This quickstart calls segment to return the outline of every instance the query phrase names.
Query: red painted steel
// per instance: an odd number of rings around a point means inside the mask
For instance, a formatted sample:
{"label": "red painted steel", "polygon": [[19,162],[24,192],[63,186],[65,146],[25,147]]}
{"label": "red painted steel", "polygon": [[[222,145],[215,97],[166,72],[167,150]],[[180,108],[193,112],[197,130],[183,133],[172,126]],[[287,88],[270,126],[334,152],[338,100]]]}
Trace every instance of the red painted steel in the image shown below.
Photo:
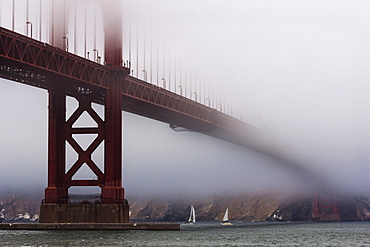
{"label": "red painted steel", "polygon": [[331,195],[319,195],[319,193],[315,193],[313,203],[313,211],[312,218],[316,220],[325,221],[340,221],[340,214],[339,212],[337,199],[335,196]]}
{"label": "red painted steel", "polygon": [[[91,61],[69,53],[61,49],[53,47],[47,44],[33,40],[25,36],[21,35],[0,27],[0,60],[2,64],[0,68],[0,73],[2,77],[20,82],[26,84],[48,89],[52,89],[56,86],[68,84],[80,87],[86,87],[104,89],[108,89],[108,77],[109,69],[118,69],[127,71],[130,69],[120,67],[121,61],[116,57],[110,66],[104,66]],[[161,121],[184,127],[193,127],[207,130],[212,129],[216,126],[234,131],[243,132],[258,131],[258,129],[239,120],[231,117],[218,111],[186,98],[133,77],[128,76],[122,82],[122,95],[124,102],[123,109],[138,114],[145,115]],[[145,108],[149,108],[156,105],[158,111],[163,111],[163,118],[160,114],[154,113],[150,114]],[[190,119],[190,120],[184,123],[183,119]],[[107,49],[108,54],[114,52]],[[97,100],[98,103],[105,104],[101,101]],[[168,117],[172,114],[177,117]],[[237,129],[233,128],[238,125]]]}
{"label": "red painted steel", "polygon": [[[122,20],[118,17],[121,10],[117,8],[111,9],[103,8],[105,27],[105,66],[66,52],[61,38],[65,31],[57,20],[52,24],[51,41],[56,47],[37,41],[25,36],[0,27],[0,76],[18,82],[47,89],[49,93],[49,141],[48,186],[45,191],[46,202],[64,203],[67,199],[69,186],[98,186],[102,188],[103,201],[108,204],[124,200],[124,190],[122,186],[121,156],[122,110],[168,123],[174,128],[177,126],[204,133],[260,152],[281,160],[281,156],[269,148],[268,137],[267,133],[239,120],[206,106],[141,80],[128,76],[129,68],[122,68]],[[104,172],[92,161],[91,155],[104,140],[105,146]],[[99,127],[77,128],[72,127],[83,112],[88,112]],[[74,180],[73,177],[83,164],[87,165],[96,176],[98,180]],[[78,160],[66,172],[65,157],[65,145],[67,141],[78,155]],[[65,99],[67,95],[75,97],[79,103],[79,108],[73,113],[69,119],[65,119]],[[97,137],[85,151],[72,136],[96,133]],[[93,102],[105,105],[105,120],[101,119],[90,106]],[[315,199],[314,214],[318,215],[323,204]],[[333,213],[337,212],[336,202],[332,201],[330,209]],[[105,0],[103,4],[110,5],[112,0]],[[58,6],[55,5],[54,13],[58,12]]]}
{"label": "red painted steel", "polygon": [[[69,188],[71,186],[98,186],[102,187],[104,184],[105,178],[103,173],[91,158],[92,154],[99,146],[103,141],[105,137],[105,123],[94,110],[91,105],[94,100],[101,92],[99,91],[89,91],[89,93],[83,93],[76,91],[70,93],[78,100],[79,106],[66,122],[63,131],[65,131],[65,139],[78,155],[78,159],[67,172],[64,177],[65,187]],[[85,111],[88,113],[98,126],[99,127],[85,128],[73,128],[73,125]],[[73,177],[83,164],[86,164],[96,176],[97,180],[72,180]],[[96,134],[97,136],[91,144],[84,151],[73,136],[79,135],[83,135],[86,134]]]}
{"label": "red painted steel", "polygon": [[[0,52],[1,70],[3,77],[10,79],[17,78],[24,78],[25,80],[20,82],[29,84],[36,83],[33,85],[45,88],[53,88],[55,84],[60,84],[71,83],[71,85],[76,84],[94,85],[99,87],[108,88],[107,76],[108,70],[102,65],[98,64],[42,42],[37,41],[25,36],[0,27]],[[37,78],[22,76],[21,73],[33,73],[38,75],[44,80],[36,80]],[[13,73],[9,73],[9,70],[13,70]]]}
{"label": "red painted steel", "polygon": [[126,76],[128,75],[128,70],[122,70],[122,9],[121,11],[122,3],[112,0],[106,0],[100,5],[111,6],[115,8],[109,8],[103,7],[103,12],[105,36],[105,61],[108,72],[108,89],[105,95],[105,119],[106,127],[105,150],[105,183],[102,189],[102,203],[114,203],[124,200],[124,189],[122,186],[122,104],[122,86]]}
{"label": "red painted steel", "polygon": [[122,100],[121,96],[123,75],[117,71],[111,71],[110,76],[111,78],[109,88],[106,94],[105,115],[106,119],[105,160],[105,184],[102,190],[103,203],[114,203],[113,198],[116,200],[124,200],[124,190],[122,186],[122,147],[122,142],[121,138],[122,134]]}
{"label": "red painted steel", "polygon": [[[72,88],[60,87],[53,90],[49,90],[49,142],[48,165],[48,186],[45,190],[45,203],[64,203],[68,201],[68,189],[72,186],[97,186],[104,187],[106,179],[105,175],[94,162],[91,158],[92,154],[105,139],[106,135],[106,124],[94,110],[91,105],[95,98],[103,92],[99,91],[85,91]],[[96,176],[97,180],[75,180],[73,177],[83,164],[86,164]],[[89,128],[73,127],[74,124],[84,112],[88,113],[98,126]],[[66,153],[65,144],[68,143],[78,155],[77,161],[66,172],[66,163],[65,159]],[[73,112],[69,119],[66,119],[66,102],[67,92],[75,97],[79,104],[78,108]],[[76,135],[84,135],[87,134],[96,134],[97,136],[93,142],[84,150],[78,143],[75,138]]]}
{"label": "red painted steel", "polygon": [[[50,124],[49,171],[50,182],[46,191],[46,199],[64,198],[67,194],[66,189],[71,186],[89,186],[96,185],[102,187],[105,197],[121,200],[124,194],[121,185],[121,139],[121,109],[168,123],[172,126],[178,126],[197,131],[245,146],[257,148],[262,152],[263,147],[250,142],[251,138],[256,142],[255,133],[262,133],[257,129],[241,121],[196,102],[138,79],[128,76],[129,69],[121,67],[121,56],[116,56],[109,61],[109,65],[105,66],[95,63],[44,43],[36,41],[0,27],[0,76],[18,82],[48,89],[50,93],[51,110],[49,120]],[[101,127],[97,129],[91,128],[75,129],[70,127],[76,119],[80,116],[82,109],[88,111],[99,125],[102,125],[101,121],[92,113],[91,102],[99,103],[106,106],[106,117],[105,124],[110,134],[103,138]],[[105,180],[102,179],[103,175],[94,165],[91,159],[87,158],[102,140],[105,140],[106,149]],[[64,174],[63,166],[65,157],[65,148],[61,141],[68,141],[80,157],[78,161],[66,174],[64,178],[56,174]],[[99,133],[99,137],[85,153],[81,149],[71,136],[73,134],[88,134],[91,133]],[[81,105],[79,109],[66,121],[61,115],[53,116],[54,112],[65,112],[65,99],[67,95],[77,98]],[[99,178],[95,181],[75,181],[71,179],[81,166],[86,163]],[[114,48],[114,42],[107,46],[106,54],[120,53],[121,48]],[[83,98],[80,96],[87,92],[101,92],[90,98],[85,94]],[[62,128],[66,137],[63,139],[58,132],[63,124],[68,127]],[[107,32],[108,36],[122,36],[118,33],[114,34]]]}
{"label": "red painted steel", "polygon": [[48,148],[48,186],[45,190],[45,198],[47,202],[51,203],[55,203],[58,201],[62,204],[66,198],[67,200],[68,190],[64,185],[65,163],[65,139],[64,130],[65,108],[66,105],[65,100],[65,96],[56,90],[50,91],[49,92],[49,133],[48,137],[49,141]]}
{"label": "red painted steel", "polygon": [[[111,67],[128,73],[129,69],[120,67],[116,64],[109,66],[103,66],[46,44],[31,39],[0,27],[0,60],[3,61],[0,70],[0,75],[5,78],[47,89],[52,89],[57,86],[68,84],[77,87],[88,87],[99,90],[108,88],[108,74]],[[263,131],[230,116],[191,100],[135,78],[128,76],[123,80],[122,92],[123,110],[155,119],[174,125],[205,133],[217,137],[214,130],[227,132],[235,136],[239,135],[256,140],[259,136],[264,135]],[[237,144],[246,145],[255,150],[257,145],[242,143],[246,141],[237,140]],[[42,57],[47,57],[47,62],[38,62],[37,55],[42,53]],[[226,134],[222,134],[219,138],[233,142],[234,138],[228,138]],[[95,99],[99,104],[104,104],[103,99]],[[113,63],[118,63],[120,59],[115,58]],[[21,54],[30,54],[34,51],[38,54],[27,55]],[[265,144],[257,144],[260,146]]]}
{"label": "red painted steel", "polygon": [[[49,93],[49,143],[48,186],[45,191],[46,202],[65,203],[69,186],[98,186],[102,188],[104,202],[111,203],[124,200],[124,191],[122,187],[121,168],[121,115],[123,110],[168,123],[173,127],[177,126],[200,132],[227,141],[240,145],[281,160],[285,160],[277,153],[270,149],[268,141],[270,136],[266,132],[216,110],[141,80],[128,76],[130,69],[121,67],[122,63],[122,35],[118,32],[110,31],[106,32],[106,67],[91,61],[69,53],[63,50],[0,27],[0,77],[41,88],[47,89]],[[104,174],[91,159],[91,154],[104,139],[105,143],[105,163]],[[87,111],[98,124],[97,128],[71,128],[83,111]],[[65,172],[65,142],[68,142],[79,155],[79,159],[69,170]],[[76,181],[71,178],[78,171],[82,164],[87,164],[97,176],[97,180],[82,180]],[[85,152],[71,136],[77,134],[98,134],[97,138]],[[69,120],[65,120],[65,99],[66,95],[75,97],[79,101],[80,106]],[[92,101],[106,106],[106,120],[100,119],[91,107]],[[319,213],[321,204],[316,200],[314,206],[314,214]],[[331,209],[335,215],[338,210],[334,200]]]}

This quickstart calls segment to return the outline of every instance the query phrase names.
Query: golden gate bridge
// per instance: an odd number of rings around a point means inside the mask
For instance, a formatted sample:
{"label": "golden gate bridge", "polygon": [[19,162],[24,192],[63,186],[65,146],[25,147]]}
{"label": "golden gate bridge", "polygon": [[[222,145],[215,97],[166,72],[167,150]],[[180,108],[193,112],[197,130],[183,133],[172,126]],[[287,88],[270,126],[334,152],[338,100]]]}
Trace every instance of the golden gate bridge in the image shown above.
{"label": "golden gate bridge", "polygon": [[[122,3],[118,1],[78,1],[74,0],[58,1],[13,1],[1,2],[0,37],[0,76],[6,79],[48,90],[49,97],[48,172],[48,186],[45,190],[45,198],[41,207],[40,222],[95,222],[124,223],[129,222],[129,208],[122,185],[122,134],[122,110],[167,123],[175,130],[187,129],[198,132],[236,144],[286,162],[292,163],[274,148],[276,140],[264,129],[262,120],[257,117],[241,113],[240,109],[234,109],[219,96],[210,86],[202,83],[206,75],[194,73],[195,69],[190,67],[188,62],[170,55],[176,53],[169,44],[165,45],[160,43],[159,35],[141,36],[137,23],[134,31],[133,14],[129,14],[128,27],[124,30]],[[69,203],[68,189],[73,186],[96,186],[101,188],[101,200],[96,204],[77,205]],[[315,195],[313,217],[325,220],[339,220],[339,214],[335,199],[321,199]],[[74,176],[83,165],[87,165],[95,175],[97,179],[75,179]],[[78,155],[78,159],[68,170],[66,167],[66,142]],[[104,165],[98,165],[92,160],[92,155],[100,145],[104,145]],[[66,97],[74,97],[78,102],[78,108],[67,118],[66,113]],[[89,127],[74,127],[77,120],[86,113],[92,118],[95,124]],[[87,148],[82,148],[75,137],[91,135],[95,138]],[[95,103],[105,106],[104,119],[91,106]],[[88,215],[82,213],[85,209],[94,212]],[[293,165],[294,169],[304,171],[300,167]]]}

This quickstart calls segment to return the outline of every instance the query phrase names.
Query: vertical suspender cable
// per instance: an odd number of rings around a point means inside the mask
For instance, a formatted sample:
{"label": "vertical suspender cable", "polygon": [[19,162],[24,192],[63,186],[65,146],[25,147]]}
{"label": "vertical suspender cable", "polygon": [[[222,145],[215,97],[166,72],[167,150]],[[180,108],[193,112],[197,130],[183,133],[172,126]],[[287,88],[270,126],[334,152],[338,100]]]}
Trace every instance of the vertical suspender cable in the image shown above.
{"label": "vertical suspender cable", "polygon": [[157,69],[157,86],[159,86],[159,39],[158,22],[157,24],[157,43],[156,41],[157,47],[156,46],[157,50],[157,55],[156,53],[157,59],[157,65],[156,63]]}
{"label": "vertical suspender cable", "polygon": [[51,30],[51,44],[54,45],[54,0],[52,0],[51,7],[51,28],[49,25],[49,30]]}
{"label": "vertical suspender cable", "polygon": [[209,106],[212,107],[213,107],[213,102],[214,100],[212,96],[212,92],[210,83],[209,74],[208,75],[206,80],[207,82],[207,92],[209,100]]}
{"label": "vertical suspender cable", "polygon": [[213,100],[213,108],[217,108],[217,101],[216,92],[216,88],[214,84],[215,83],[212,83],[212,87],[210,87],[210,92],[212,96]]}
{"label": "vertical suspender cable", "polygon": [[153,67],[152,62],[153,50],[152,52],[153,44],[152,46],[153,41],[152,36],[153,32],[152,17],[152,11],[150,14],[150,82],[153,83],[152,76],[153,72],[152,69]]}
{"label": "vertical suspender cable", "polygon": [[190,83],[189,87],[190,85],[189,90],[190,88],[189,95],[189,99],[192,99],[192,91],[193,77],[193,73],[192,68],[191,64],[192,65],[190,62],[190,67],[189,70],[190,76],[189,76],[190,78],[189,85]]}
{"label": "vertical suspender cable", "polygon": [[[210,107],[210,96],[208,92],[208,82],[207,73],[205,70],[203,75],[204,91],[204,105],[206,105]],[[208,105],[207,102],[207,98],[209,99],[208,101]]]}
{"label": "vertical suspender cable", "polygon": [[[202,103],[202,98],[203,94],[202,94],[203,92],[202,87],[203,89],[204,85],[202,81],[202,72],[203,72],[202,68],[200,68],[199,73],[199,78],[198,82],[199,86],[199,102]],[[201,64],[200,66],[202,67]]]}
{"label": "vertical suspender cable", "polygon": [[147,74],[145,64],[146,66],[145,55],[146,55],[145,52],[146,52],[145,47],[146,49],[145,44],[146,40],[145,39],[146,35],[145,34],[146,30],[145,29],[145,21],[144,19],[143,34],[143,66],[144,80],[147,81]]}
{"label": "vertical suspender cable", "polygon": [[[96,29],[97,21],[96,22],[97,14],[97,1],[94,1],[94,45],[93,49],[96,50],[97,49],[96,44],[96,38],[97,34],[95,33],[97,33]],[[96,62],[97,58],[95,58],[96,54],[95,50],[94,52],[94,62]]]}
{"label": "vertical suspender cable", "polygon": [[203,100],[205,106],[206,103],[206,87],[205,76],[206,74],[204,69],[203,71],[202,81],[203,87]]}
{"label": "vertical suspender cable", "polygon": [[189,76],[188,71],[189,73],[188,64],[188,57],[183,58],[185,59],[184,62],[184,73],[185,77],[184,84],[185,82],[184,86],[185,88],[185,92],[184,94],[186,98],[187,96],[187,92],[189,89],[188,83],[189,79]]}
{"label": "vertical suspender cable", "polygon": [[137,18],[136,19],[137,23],[136,28],[137,28],[136,33],[136,78],[138,78],[139,74],[138,75],[139,67],[139,22],[138,15],[139,17],[138,10],[137,8],[137,16],[136,14]]}
{"label": "vertical suspender cable", "polygon": [[[63,37],[67,36],[66,35],[66,21],[67,23],[66,19],[67,21],[66,14],[66,1],[64,1],[63,8]],[[57,20],[56,20],[54,21],[59,21]],[[56,0],[58,1],[60,0]]]}
{"label": "vertical suspender cable", "polygon": [[191,57],[190,61],[193,62],[193,63],[190,63],[190,99],[192,99],[193,92],[194,90],[193,85],[194,87],[195,77],[195,70],[194,65],[194,59],[191,59],[194,57]]}
{"label": "vertical suspender cable", "polygon": [[[131,33],[132,17],[131,15],[132,9],[131,7],[129,10],[129,62],[128,60],[129,65],[128,66],[130,70],[130,75],[132,71],[131,70],[131,60],[132,62],[131,57],[131,39],[132,35]],[[133,5],[129,6],[132,7],[132,6]]]}
{"label": "vertical suspender cable", "polygon": [[201,71],[199,67],[198,68],[197,78],[198,80],[196,82],[196,86],[197,86],[195,90],[195,92],[198,88],[197,97],[197,99],[200,103],[201,101],[201,91],[202,93],[201,86],[202,86],[201,81]]}
{"label": "vertical suspender cable", "polygon": [[181,85],[182,77],[181,79],[182,72],[181,74],[182,70],[181,64],[182,58],[180,54],[179,58],[180,60],[180,64],[179,79],[180,79],[179,84],[180,90],[180,94],[182,97],[182,83]]}
{"label": "vertical suspender cable", "polygon": [[84,33],[84,56],[86,59],[87,49],[87,1],[85,0],[84,7],[85,11],[84,9],[84,30],[85,28]]}
{"label": "vertical suspender cable", "polygon": [[215,99],[214,94],[215,96],[214,91],[214,87],[212,83],[211,84],[212,80],[212,77],[210,80],[209,76],[207,79],[208,83],[208,91],[209,97],[211,102],[210,103],[212,108],[215,108]]}
{"label": "vertical suspender cable", "polygon": [[197,75],[198,77],[197,70],[198,69],[195,65],[194,70],[194,90],[195,96],[195,100],[196,102],[198,97],[197,92],[198,94],[197,89]]}
{"label": "vertical suspender cable", "polygon": [[176,65],[177,67],[176,60],[177,59],[176,52],[176,44],[175,42],[175,46],[174,51],[175,49],[174,56],[174,92],[176,93],[177,88],[176,77],[177,76],[176,73]]}
{"label": "vertical suspender cable", "polygon": [[12,3],[12,31],[14,31],[15,23],[15,0],[13,0]]}
{"label": "vertical suspender cable", "polygon": [[[162,38],[163,42],[162,47],[163,47],[162,51],[163,55],[162,53],[163,59],[163,65],[162,63],[163,67],[163,73],[162,78],[166,79],[165,78],[165,36],[163,33]],[[163,82],[162,81],[163,85],[162,83],[163,88],[165,86],[164,84],[164,80],[162,80]]]}
{"label": "vertical suspender cable", "polygon": [[220,103],[219,94],[219,86],[214,84],[215,86],[215,88],[213,88],[213,91],[215,99],[215,108],[218,108],[218,103]]}
{"label": "vertical suspender cable", "polygon": [[[202,98],[201,96],[203,96],[203,101],[205,105],[205,85],[203,80],[204,72],[203,68],[201,68],[200,73],[199,81],[200,85],[200,103]],[[202,89],[203,87],[203,91]]]}
{"label": "vertical suspender cable", "polygon": [[172,42],[168,41],[168,48],[169,52],[168,59],[168,89],[170,92],[171,88],[171,43]]}
{"label": "vertical suspender cable", "polygon": [[198,100],[201,104],[202,100],[202,68],[199,67],[198,70],[198,83],[197,83],[199,91],[198,92]]}
{"label": "vertical suspender cable", "polygon": [[40,25],[39,32],[39,41],[41,41],[42,37],[42,0],[40,0],[40,15],[39,19],[40,17],[40,22],[39,27]]}
{"label": "vertical suspender cable", "polygon": [[200,67],[196,66],[194,68],[194,86],[195,98],[196,102],[199,98],[199,91],[198,93],[199,87],[199,68]]}
{"label": "vertical suspender cable", "polygon": [[185,57],[184,66],[184,74],[185,78],[184,79],[184,96],[187,97],[186,95],[188,94],[186,94],[187,90],[187,76],[188,78],[187,71],[188,73],[187,66],[187,61]]}
{"label": "vertical suspender cable", "polygon": [[76,21],[77,17],[77,4],[76,0],[74,0],[74,54],[78,54],[77,47],[77,20]]}
{"label": "vertical suspender cable", "polygon": [[[29,0],[27,0],[26,5],[26,22],[30,21],[29,20]],[[28,36],[28,25],[26,25],[26,36]]]}

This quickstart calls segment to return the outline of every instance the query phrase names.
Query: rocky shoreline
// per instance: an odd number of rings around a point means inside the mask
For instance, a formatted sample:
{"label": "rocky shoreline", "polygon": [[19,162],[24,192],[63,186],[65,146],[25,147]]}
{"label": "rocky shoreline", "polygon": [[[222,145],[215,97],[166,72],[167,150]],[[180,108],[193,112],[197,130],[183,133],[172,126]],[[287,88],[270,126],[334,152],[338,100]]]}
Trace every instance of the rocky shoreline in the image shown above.
{"label": "rocky shoreline", "polygon": [[[182,199],[157,198],[153,199],[128,198],[130,206],[130,217],[131,221],[140,222],[179,222],[188,220],[191,205],[195,206],[197,221],[221,221],[226,208],[229,208],[229,219],[233,221],[307,221],[312,220],[312,206],[313,198],[308,196],[285,196],[274,193],[260,193],[258,194],[241,194],[230,196],[216,196],[204,198]],[[37,222],[42,194],[34,194],[6,191],[8,192],[0,192],[0,221],[5,222]],[[361,195],[343,197],[338,200],[338,205],[342,221],[361,221],[370,220],[370,196]]]}

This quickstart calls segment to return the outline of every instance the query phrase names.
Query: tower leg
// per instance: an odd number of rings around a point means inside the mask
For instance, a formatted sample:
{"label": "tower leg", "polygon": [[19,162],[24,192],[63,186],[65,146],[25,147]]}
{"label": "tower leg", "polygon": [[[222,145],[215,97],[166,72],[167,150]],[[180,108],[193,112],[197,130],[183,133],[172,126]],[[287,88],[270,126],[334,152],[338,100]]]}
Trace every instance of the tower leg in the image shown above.
{"label": "tower leg", "polygon": [[124,190],[122,186],[122,110],[122,81],[125,77],[121,74],[110,71],[111,77],[109,88],[106,93],[105,112],[106,131],[105,148],[105,183],[102,189],[102,198],[105,203],[109,203],[122,202],[124,199]]}
{"label": "tower leg", "polygon": [[318,193],[315,193],[313,203],[313,210],[312,217],[314,220],[325,221],[340,221],[340,214],[338,209],[337,200],[336,196],[330,195],[320,195],[320,197]]}
{"label": "tower leg", "polygon": [[65,150],[64,127],[66,107],[65,96],[62,90],[49,90],[49,112],[48,153],[48,186],[45,190],[45,203],[64,203],[67,198],[67,190],[64,185],[65,163]]}
{"label": "tower leg", "polygon": [[319,200],[318,193],[316,193],[314,194],[313,205],[313,209],[312,218],[315,219],[319,219]]}
{"label": "tower leg", "polygon": [[[79,87],[64,90],[60,88],[49,91],[49,143],[48,166],[48,186],[45,190],[45,197],[40,209],[40,223],[79,223],[83,222],[96,223],[129,223],[129,207],[127,202],[124,198],[124,189],[122,185],[122,162],[121,158],[122,150],[121,130],[122,126],[122,107],[121,88],[125,75],[119,72],[113,72],[116,76],[109,83],[109,89],[104,92],[98,90]],[[78,202],[69,200],[68,189],[72,186],[97,186],[101,188],[101,197],[95,201],[82,200]],[[92,154],[104,140],[105,141],[104,158],[104,172],[92,161]],[[88,113],[99,127],[73,128],[74,124],[84,112]],[[101,119],[91,106],[96,97],[106,98],[105,120]],[[79,103],[78,109],[66,120],[66,91],[69,96],[74,96]],[[85,163],[95,175],[95,179],[87,180],[74,179],[74,175]],[[74,138],[74,135],[85,135],[91,134],[98,135],[86,150],[82,148]],[[70,145],[78,155],[77,161],[66,171],[66,142]]]}

